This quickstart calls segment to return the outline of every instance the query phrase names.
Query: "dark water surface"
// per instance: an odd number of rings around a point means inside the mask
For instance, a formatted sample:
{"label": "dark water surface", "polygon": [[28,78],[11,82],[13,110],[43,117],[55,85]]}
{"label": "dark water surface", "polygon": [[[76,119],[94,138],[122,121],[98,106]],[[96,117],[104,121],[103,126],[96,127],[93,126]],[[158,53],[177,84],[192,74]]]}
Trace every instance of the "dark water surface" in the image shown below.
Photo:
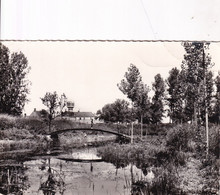
{"label": "dark water surface", "polygon": [[36,194],[53,195],[58,194],[73,195],[113,195],[122,194],[126,195],[131,194],[131,178],[141,179],[144,178],[143,172],[134,165],[129,165],[126,167],[117,169],[113,164],[105,162],[99,157],[98,158],[96,148],[86,148],[82,149],[73,149],[66,153],[62,152],[55,156],[50,154],[42,156],[33,156],[26,160],[21,158],[10,160],[9,159],[1,160],[0,171],[0,194]]}

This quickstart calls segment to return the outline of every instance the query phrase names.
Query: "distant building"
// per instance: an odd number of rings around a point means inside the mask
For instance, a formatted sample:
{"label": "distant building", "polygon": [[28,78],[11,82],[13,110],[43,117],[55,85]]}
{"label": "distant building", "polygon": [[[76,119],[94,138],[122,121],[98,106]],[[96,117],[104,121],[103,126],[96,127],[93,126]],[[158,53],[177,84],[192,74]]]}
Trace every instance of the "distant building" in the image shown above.
{"label": "distant building", "polygon": [[31,118],[35,118],[39,119],[44,118],[48,115],[48,112],[45,110],[37,111],[35,107],[34,110],[29,116]]}
{"label": "distant building", "polygon": [[79,112],[81,111],[75,112],[68,111],[64,113],[63,116],[64,117],[78,122],[87,123],[91,123],[91,120],[93,120],[94,122],[95,118],[95,114],[94,114],[91,112]]}
{"label": "distant building", "polygon": [[69,112],[73,112],[74,104],[75,106],[74,102],[70,101],[67,101],[67,106],[66,104],[67,108],[68,113]]}

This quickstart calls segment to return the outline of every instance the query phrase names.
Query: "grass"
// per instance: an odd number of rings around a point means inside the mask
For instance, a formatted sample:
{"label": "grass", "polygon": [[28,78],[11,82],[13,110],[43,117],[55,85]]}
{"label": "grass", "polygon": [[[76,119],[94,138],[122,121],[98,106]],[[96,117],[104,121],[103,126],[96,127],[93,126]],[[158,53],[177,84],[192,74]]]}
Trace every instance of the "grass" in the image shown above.
{"label": "grass", "polygon": [[113,163],[117,168],[122,168],[126,166],[130,163],[134,163],[137,167],[142,168],[143,171],[146,172],[145,168],[156,164],[156,159],[155,154],[166,151],[165,150],[165,146],[163,142],[165,139],[164,137],[160,139],[156,136],[146,136],[143,141],[136,139],[134,144],[118,144],[116,143],[98,148],[98,155],[102,157],[105,161]]}
{"label": "grass", "polygon": [[41,133],[42,131],[42,127],[46,129],[46,125],[43,126],[43,122],[39,120],[19,117],[9,116],[10,115],[1,114],[0,117],[0,124],[1,128],[0,133],[0,152],[16,151],[25,150],[29,150],[36,151],[40,149],[38,148],[45,149],[46,145],[46,141]]}
{"label": "grass", "polygon": [[205,139],[205,131],[204,127],[195,128],[195,126],[188,124],[184,124],[182,125],[178,125],[167,130],[167,134],[162,136],[147,136],[141,141],[137,141],[137,139],[133,145],[121,145],[117,144],[105,146],[98,149],[99,154],[105,161],[113,163],[117,168],[127,166],[130,162],[135,164],[139,168],[141,168],[144,174],[147,174],[149,167],[153,167],[153,171],[155,175],[154,181],[150,184],[144,179],[135,181],[132,194],[149,194],[149,192],[156,194],[160,194],[161,190],[165,194],[217,194],[218,186],[219,182],[218,177],[219,172],[217,162],[218,155],[217,150],[219,153],[219,133],[220,127],[214,125],[210,127],[210,144],[209,157],[206,156]]}
{"label": "grass", "polygon": [[[168,194],[176,194],[181,192],[183,194],[211,194],[215,194],[218,189],[219,163],[218,165],[219,151],[219,134],[220,126],[210,125],[209,134],[209,156],[206,155],[206,136],[204,127],[195,128],[195,126],[188,124],[177,125],[163,124],[158,126],[152,125],[143,125],[144,135],[143,141],[139,139],[140,135],[140,125],[134,124],[134,131],[135,139],[134,144],[121,144],[113,143],[98,148],[98,154],[102,157],[104,161],[113,163],[117,168],[124,167],[132,163],[142,170],[146,176],[151,166],[155,175],[154,181],[150,184],[143,180],[137,180],[132,183],[134,194],[137,189],[141,194],[146,194],[150,191],[159,194],[158,190],[166,192]],[[47,122],[38,119],[14,117],[7,115],[0,115],[0,152],[28,150],[29,149],[33,151],[41,150],[46,148],[47,143],[43,134],[48,132],[48,127]],[[65,145],[70,145],[74,147],[83,146],[88,141],[83,132],[77,132],[75,133],[67,133],[60,136],[61,144],[65,150]],[[90,124],[84,124],[65,119],[55,119],[52,124],[52,131],[70,128],[77,128],[90,127]],[[93,128],[96,128],[114,131],[126,134],[129,134],[131,126],[124,124],[94,124]],[[93,132],[87,133],[88,137],[94,138],[94,144],[97,141]],[[103,142],[108,141],[104,139]]]}

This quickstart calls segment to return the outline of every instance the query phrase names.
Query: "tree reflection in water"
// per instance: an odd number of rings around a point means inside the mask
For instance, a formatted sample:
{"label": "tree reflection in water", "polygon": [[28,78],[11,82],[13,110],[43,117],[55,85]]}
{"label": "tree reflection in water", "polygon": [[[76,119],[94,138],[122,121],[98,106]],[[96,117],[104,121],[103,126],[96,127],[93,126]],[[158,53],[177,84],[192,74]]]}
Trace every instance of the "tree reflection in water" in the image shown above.
{"label": "tree reflection in water", "polygon": [[3,194],[11,194],[22,195],[24,191],[28,189],[30,186],[28,182],[28,178],[25,174],[25,170],[27,169],[23,164],[23,163],[16,163],[9,162],[11,163],[5,164],[0,166],[0,193]]}
{"label": "tree reflection in water", "polygon": [[63,195],[65,190],[65,184],[63,179],[64,175],[62,169],[62,164],[60,164],[60,170],[58,171],[54,170],[56,169],[51,168],[50,161],[50,157],[48,160],[48,177],[46,181],[40,184],[40,186],[39,190],[42,190],[44,195],[55,195],[58,190],[60,194]]}

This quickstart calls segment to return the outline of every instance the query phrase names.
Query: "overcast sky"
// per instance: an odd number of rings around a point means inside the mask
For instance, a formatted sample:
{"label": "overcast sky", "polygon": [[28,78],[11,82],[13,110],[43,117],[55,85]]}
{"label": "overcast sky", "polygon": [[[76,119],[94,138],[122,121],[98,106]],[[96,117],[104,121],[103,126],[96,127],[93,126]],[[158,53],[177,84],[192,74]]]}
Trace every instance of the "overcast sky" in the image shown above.
{"label": "overcast sky", "polygon": [[[37,40],[40,39],[69,39],[73,40],[80,39],[94,39],[153,40],[211,40],[220,41],[220,0],[214,0],[135,0],[60,0],[2,0],[1,27],[1,39]],[[123,42],[119,43],[85,42],[3,42],[12,52],[17,51],[22,51],[28,59],[31,70],[29,78],[32,83],[31,90],[29,97],[30,101],[25,107],[25,111],[28,115],[35,108],[39,109],[44,108],[40,99],[47,91],[51,92],[56,91],[60,94],[65,93],[67,97],[75,102],[76,106],[76,110],[95,112],[107,103],[111,103],[117,98],[125,98],[116,86],[122,80],[130,63],[135,64],[139,69],[145,83],[151,86],[154,76],[160,72],[165,79],[170,69],[175,66],[180,67],[184,52],[180,42],[174,43],[163,43],[159,42],[155,43],[127,43]],[[220,67],[220,59],[219,54],[220,44],[213,43],[210,48],[210,52],[215,63],[213,70],[216,74]]]}
{"label": "overcast sky", "polygon": [[[168,72],[175,66],[179,68],[183,59],[184,50],[180,42],[172,43],[151,42],[145,43],[106,43],[98,42],[94,43],[88,42],[3,42],[12,52],[21,51],[25,54],[31,67],[31,71],[29,75],[29,79],[32,83],[29,96],[30,102],[26,105],[25,110],[28,115],[35,108],[39,109],[44,108],[40,99],[47,92],[51,92],[56,91],[60,94],[65,93],[69,99],[74,101],[76,106],[75,111],[79,110],[84,111],[90,111],[95,112],[106,104],[111,103],[118,98],[126,98],[118,88],[117,85],[124,77],[124,75],[131,63],[135,64],[139,69],[145,83],[151,87],[155,74],[160,73],[164,79],[168,77]],[[220,68],[220,55],[219,57],[220,44],[212,43],[210,47],[210,53],[215,64],[212,70],[216,75]]]}

